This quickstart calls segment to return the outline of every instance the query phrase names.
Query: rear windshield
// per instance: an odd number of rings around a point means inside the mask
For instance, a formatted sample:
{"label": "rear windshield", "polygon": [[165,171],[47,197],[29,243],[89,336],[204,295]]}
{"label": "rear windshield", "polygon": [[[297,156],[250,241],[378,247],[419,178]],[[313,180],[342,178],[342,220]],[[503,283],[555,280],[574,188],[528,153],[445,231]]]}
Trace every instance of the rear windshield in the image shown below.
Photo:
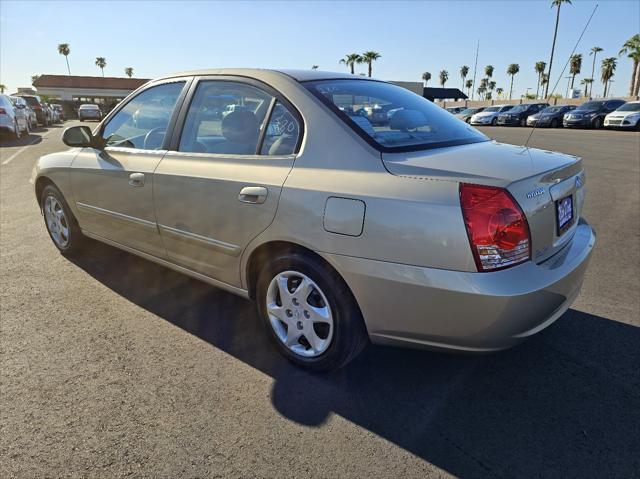
{"label": "rear windshield", "polygon": [[79,109],[98,109],[100,108],[96,105],[91,104],[89,105],[81,105]]}
{"label": "rear windshield", "polygon": [[[363,80],[326,80],[303,83],[307,88],[361,136],[375,147],[383,151],[408,151],[487,141],[487,137],[426,99],[404,88],[384,82]],[[379,114],[380,109],[387,113],[383,115]]]}
{"label": "rear windshield", "polygon": [[627,103],[621,106],[616,110],[618,111],[640,111],[640,102],[638,103]]}

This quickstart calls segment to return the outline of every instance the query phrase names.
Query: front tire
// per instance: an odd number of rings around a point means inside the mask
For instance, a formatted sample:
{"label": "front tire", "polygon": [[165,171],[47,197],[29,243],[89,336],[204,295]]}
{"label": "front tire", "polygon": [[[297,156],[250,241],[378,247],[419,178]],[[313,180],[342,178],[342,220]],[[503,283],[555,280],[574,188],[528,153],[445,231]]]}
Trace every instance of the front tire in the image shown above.
{"label": "front tire", "polygon": [[597,118],[593,121],[592,126],[595,129],[601,129],[603,125],[603,121],[601,118]]}
{"label": "front tire", "polygon": [[558,128],[559,124],[558,120],[557,119],[553,119],[551,123],[551,127],[554,128]]}
{"label": "front tire", "polygon": [[497,118],[493,118],[491,122],[491,124],[492,126],[496,126],[497,124]]}
{"label": "front tire", "polygon": [[47,185],[44,189],[41,196],[41,206],[44,218],[45,225],[50,236],[54,244],[63,255],[70,255],[79,252],[86,242],[86,238],[82,233],[78,224],[63,196],[57,188],[52,185]]}
{"label": "front tire", "polygon": [[338,274],[319,259],[309,254],[294,252],[286,252],[270,260],[262,269],[258,278],[256,296],[259,315],[277,349],[288,359],[297,365],[316,372],[334,370],[345,365],[359,354],[369,341],[361,313],[348,286]]}

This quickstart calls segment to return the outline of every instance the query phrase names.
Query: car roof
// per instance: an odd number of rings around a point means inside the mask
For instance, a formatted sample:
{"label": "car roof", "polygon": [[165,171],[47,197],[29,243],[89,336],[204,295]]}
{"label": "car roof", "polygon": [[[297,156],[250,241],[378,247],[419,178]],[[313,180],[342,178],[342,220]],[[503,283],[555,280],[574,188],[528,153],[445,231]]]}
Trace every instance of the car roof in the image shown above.
{"label": "car roof", "polygon": [[316,70],[276,69],[227,68],[209,69],[179,72],[156,79],[160,80],[184,76],[212,76],[219,75],[244,76],[259,79],[266,79],[274,74],[286,76],[291,78],[299,82],[320,80],[337,79],[352,79],[365,80],[371,78],[354,75],[348,73]]}

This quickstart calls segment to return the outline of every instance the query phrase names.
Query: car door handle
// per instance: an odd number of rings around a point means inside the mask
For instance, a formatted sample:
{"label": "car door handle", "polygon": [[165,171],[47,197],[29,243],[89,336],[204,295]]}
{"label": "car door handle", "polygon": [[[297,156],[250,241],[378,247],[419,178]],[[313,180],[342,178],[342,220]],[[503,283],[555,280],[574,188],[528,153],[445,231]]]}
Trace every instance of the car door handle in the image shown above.
{"label": "car door handle", "polygon": [[268,189],[264,187],[243,187],[238,196],[238,200],[242,202],[247,203],[261,204],[265,202],[268,194]]}
{"label": "car door handle", "polygon": [[133,187],[140,187],[144,186],[145,182],[145,175],[142,173],[133,173],[129,175],[129,180],[128,184]]}

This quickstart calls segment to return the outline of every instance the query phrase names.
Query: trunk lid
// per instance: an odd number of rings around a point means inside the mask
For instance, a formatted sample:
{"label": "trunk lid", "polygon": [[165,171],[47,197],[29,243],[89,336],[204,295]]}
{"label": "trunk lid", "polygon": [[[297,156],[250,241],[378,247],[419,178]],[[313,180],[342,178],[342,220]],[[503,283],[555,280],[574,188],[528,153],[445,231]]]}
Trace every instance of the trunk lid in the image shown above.
{"label": "trunk lid", "polygon": [[[581,159],[574,156],[553,152],[498,143],[491,141],[455,147],[403,153],[383,153],[382,158],[385,166],[390,173],[407,178],[428,179],[495,186],[506,188],[521,207],[528,221],[531,235],[532,260],[537,263],[544,261],[564,246],[572,237],[581,214],[584,201],[584,176]],[[558,224],[557,202],[568,197],[571,199],[563,202],[564,207],[571,201],[573,219],[561,229]]]}

